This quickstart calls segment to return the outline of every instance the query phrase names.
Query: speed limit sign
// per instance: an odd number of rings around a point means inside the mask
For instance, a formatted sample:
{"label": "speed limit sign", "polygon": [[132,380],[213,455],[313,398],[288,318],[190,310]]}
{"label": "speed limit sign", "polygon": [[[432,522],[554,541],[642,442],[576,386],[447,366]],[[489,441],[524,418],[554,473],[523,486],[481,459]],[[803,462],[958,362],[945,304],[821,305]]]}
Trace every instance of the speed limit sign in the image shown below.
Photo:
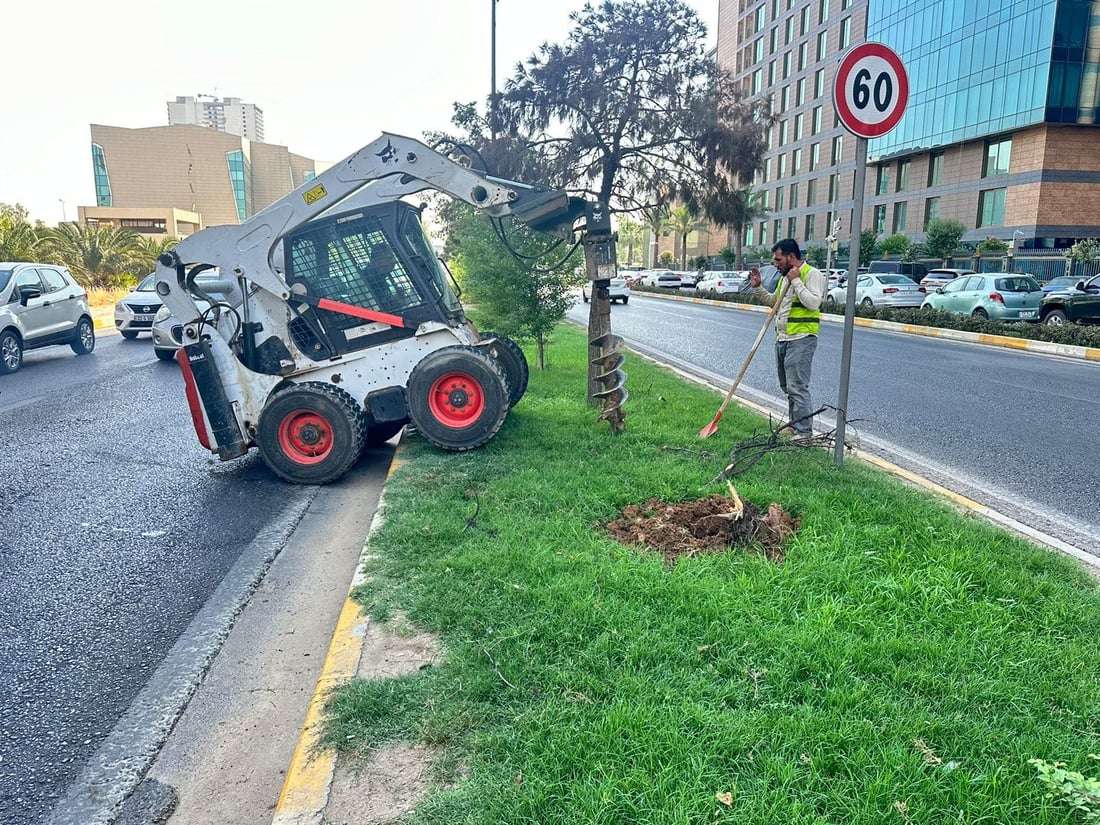
{"label": "speed limit sign", "polygon": [[909,94],[909,84],[907,74],[900,58],[892,49],[880,43],[866,42],[851,49],[842,58],[834,80],[833,92],[835,109],[843,125],[856,136],[870,139],[884,135],[896,127],[905,110]]}

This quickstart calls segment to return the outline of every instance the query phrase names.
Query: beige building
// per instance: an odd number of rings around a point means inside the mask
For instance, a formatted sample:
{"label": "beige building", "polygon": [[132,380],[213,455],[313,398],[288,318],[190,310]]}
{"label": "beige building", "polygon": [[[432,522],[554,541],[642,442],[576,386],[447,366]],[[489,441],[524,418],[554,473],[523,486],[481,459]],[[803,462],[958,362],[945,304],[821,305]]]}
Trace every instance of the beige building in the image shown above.
{"label": "beige building", "polygon": [[97,206],[79,208],[80,219],[130,226],[146,236],[173,235],[173,229],[185,235],[205,226],[240,223],[322,171],[328,166],[289,151],[288,147],[252,141],[202,126],[180,125],[133,129],[91,124],[91,137]]}

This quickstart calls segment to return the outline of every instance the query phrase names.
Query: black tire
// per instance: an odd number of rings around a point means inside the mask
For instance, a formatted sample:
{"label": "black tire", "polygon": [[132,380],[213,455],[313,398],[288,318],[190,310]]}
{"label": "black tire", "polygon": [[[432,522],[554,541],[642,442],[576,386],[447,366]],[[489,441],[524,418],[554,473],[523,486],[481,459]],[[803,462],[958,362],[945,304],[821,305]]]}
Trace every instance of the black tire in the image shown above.
{"label": "black tire", "polygon": [[508,337],[494,333],[482,333],[481,337],[486,339],[494,337],[497,341],[485,349],[497,362],[502,369],[507,380],[509,391],[509,408],[513,407],[524,395],[528,385],[529,377],[529,365],[523,352],[519,345]]}
{"label": "black tire", "polygon": [[176,361],[177,351],[160,349],[154,349],[156,357],[162,361],[168,362],[169,361]]}
{"label": "black tire", "polygon": [[124,339],[129,340],[133,340],[137,338],[139,333],[137,331],[129,330],[122,330],[120,334]]}
{"label": "black tire", "polygon": [[1042,322],[1046,325],[1063,325],[1068,322],[1068,318],[1065,312],[1059,309],[1055,309],[1048,312],[1044,317]]}
{"label": "black tire", "polygon": [[384,443],[394,436],[404,427],[406,422],[402,421],[400,422],[387,422],[376,424],[368,425],[364,443],[364,448],[377,447]]}
{"label": "black tire", "polygon": [[94,326],[91,320],[86,317],[82,317],[78,322],[74,335],[70,345],[75,354],[79,356],[89,354],[95,349],[95,337]]}
{"label": "black tire", "polygon": [[873,307],[873,301],[869,297],[865,297],[862,301],[862,306],[867,307]]}
{"label": "black tire", "polygon": [[12,374],[20,368],[23,358],[23,347],[19,336],[11,330],[5,330],[0,336],[0,374]]}
{"label": "black tire", "polygon": [[508,412],[509,389],[504,371],[490,355],[474,347],[451,346],[429,353],[410,373],[406,396],[409,418],[420,434],[440,448],[453,451],[464,451],[474,449],[488,442],[499,430]]}
{"label": "black tire", "polygon": [[835,298],[831,293],[827,293],[825,299],[825,303],[831,306],[836,304],[837,302]]}
{"label": "black tire", "polygon": [[974,309],[972,313],[972,317],[981,320],[988,320],[989,317],[986,311],[983,308],[979,307]]}
{"label": "black tire", "polygon": [[362,407],[346,392],[330,384],[310,382],[291,387],[275,393],[268,400],[260,416],[256,432],[256,440],[261,456],[270,469],[283,480],[297,484],[327,484],[342,477],[357,460],[364,445],[367,427]]}
{"label": "black tire", "polygon": [[624,305],[628,303],[629,299],[627,296],[621,297],[621,301]]}

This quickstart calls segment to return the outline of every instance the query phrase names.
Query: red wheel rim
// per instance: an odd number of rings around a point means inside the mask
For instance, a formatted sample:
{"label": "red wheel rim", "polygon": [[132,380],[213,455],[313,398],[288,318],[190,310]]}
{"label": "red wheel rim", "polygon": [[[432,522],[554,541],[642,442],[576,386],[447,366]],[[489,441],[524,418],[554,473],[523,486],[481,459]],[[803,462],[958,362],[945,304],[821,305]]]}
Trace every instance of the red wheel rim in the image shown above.
{"label": "red wheel rim", "polygon": [[303,465],[312,465],[322,462],[331,454],[334,444],[334,437],[332,427],[326,418],[312,410],[300,409],[287,414],[281,421],[278,431],[279,444],[282,451],[290,460]]}
{"label": "red wheel rim", "polygon": [[428,399],[429,407],[435,419],[446,426],[455,427],[465,427],[476,421],[485,409],[485,397],[481,384],[468,374],[461,372],[447,373],[435,381],[430,388]]}

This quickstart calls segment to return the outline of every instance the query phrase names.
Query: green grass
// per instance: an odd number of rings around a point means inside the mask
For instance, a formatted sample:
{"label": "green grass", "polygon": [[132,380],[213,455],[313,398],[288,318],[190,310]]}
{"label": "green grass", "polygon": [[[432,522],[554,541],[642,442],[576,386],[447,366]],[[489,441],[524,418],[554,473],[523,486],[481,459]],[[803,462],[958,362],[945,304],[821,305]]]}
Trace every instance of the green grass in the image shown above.
{"label": "green grass", "polygon": [[775,500],[803,519],[781,565],[741,549],[666,565],[657,553],[618,545],[599,529],[624,506],[654,497],[673,502],[723,491],[706,485],[725,467],[732,444],[766,428],[767,421],[734,405],[726,410],[717,436],[701,442],[696,434],[713,416],[721,396],[629,356],[627,431],[615,437],[585,402],[584,333],[564,326],[555,336],[546,372],[532,371],[530,388],[490,445],[468,454],[442,453],[416,437],[407,438],[386,491],[386,519],[371,539],[371,580],[357,595],[375,618],[399,614],[442,638],[443,663],[400,680],[351,683],[331,702],[327,741],[339,747],[369,749],[396,741],[424,741],[442,748],[438,779],[455,782],[426,798],[410,821],[421,823],[914,823],[1070,823],[1075,814],[1046,798],[1029,758],[1065,761],[1071,769],[1088,770],[1087,754],[1098,746],[1100,599],[1096,583],[1075,565],[851,459],[836,470],[830,452],[806,450],[770,455],[736,481],[739,492],[762,508]]}

